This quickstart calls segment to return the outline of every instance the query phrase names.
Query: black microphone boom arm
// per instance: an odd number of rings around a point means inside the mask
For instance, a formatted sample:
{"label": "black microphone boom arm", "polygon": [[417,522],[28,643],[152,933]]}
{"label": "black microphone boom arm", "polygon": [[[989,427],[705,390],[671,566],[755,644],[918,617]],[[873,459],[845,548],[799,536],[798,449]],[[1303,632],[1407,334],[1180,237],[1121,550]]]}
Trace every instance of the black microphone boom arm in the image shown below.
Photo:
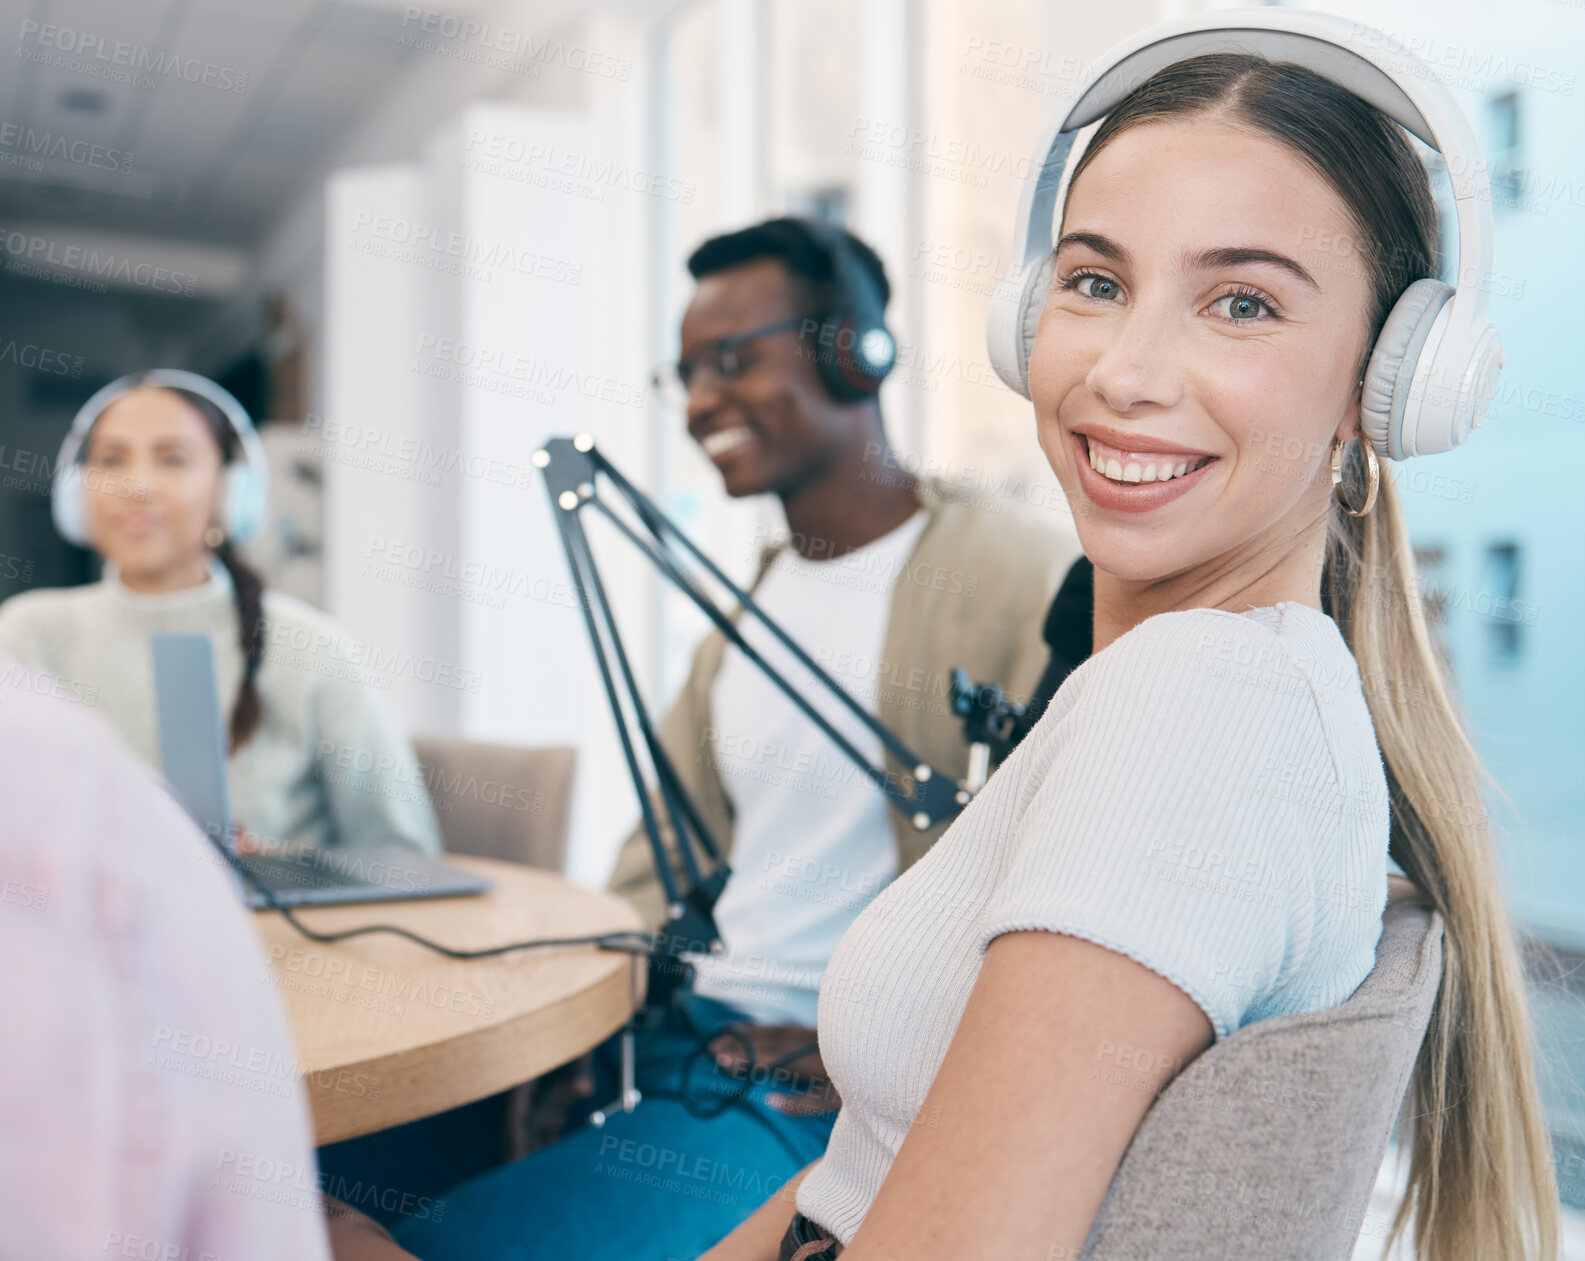
{"label": "black microphone boom arm", "polygon": [[[681,953],[708,951],[720,940],[712,911],[730,873],[723,854],[684,788],[643,703],[580,518],[586,508],[599,512],[689,598],[727,639],[781,689],[921,832],[959,813],[973,794],[918,756],[841,687],[706,556],[650,499],[631,484],[595,447],[590,435],[551,438],[532,458],[543,471],[554,514],[591,643],[668,904],[669,924],[660,933],[656,952],[673,960]],[[912,772],[900,778],[872,764],[743,638],[735,621],[714,602],[696,576],[683,567],[684,553],[733,594],[743,609],[754,616]],[[641,770],[624,700],[655,772],[657,786],[689,887],[680,890],[664,848],[659,822]],[[644,537],[598,495],[601,476],[628,505],[649,537]],[[703,874],[690,835],[715,869]],[[612,658],[620,675],[620,685],[612,670]]]}

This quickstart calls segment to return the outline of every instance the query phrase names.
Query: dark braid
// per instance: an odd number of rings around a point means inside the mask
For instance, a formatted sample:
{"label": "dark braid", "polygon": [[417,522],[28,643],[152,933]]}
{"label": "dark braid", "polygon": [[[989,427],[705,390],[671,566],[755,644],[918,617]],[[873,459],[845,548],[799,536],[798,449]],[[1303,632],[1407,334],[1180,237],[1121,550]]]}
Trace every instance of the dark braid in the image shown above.
{"label": "dark braid", "polygon": [[[262,702],[256,687],[256,676],[264,656],[265,624],[263,609],[263,578],[242,560],[227,536],[214,552],[231,577],[239,623],[239,641],[244,661],[243,678],[228,721],[231,752],[242,746],[257,729],[262,717]],[[240,440],[227,417],[210,400],[181,388],[160,386],[178,395],[202,416],[220,448],[223,467],[242,457]]]}
{"label": "dark braid", "polygon": [[262,601],[264,586],[261,576],[243,561],[228,536],[214,552],[230,574],[239,621],[239,638],[244,660],[244,673],[229,723],[230,746],[233,752],[242,746],[258,727],[262,714],[261,700],[254,682],[264,654],[265,626]]}

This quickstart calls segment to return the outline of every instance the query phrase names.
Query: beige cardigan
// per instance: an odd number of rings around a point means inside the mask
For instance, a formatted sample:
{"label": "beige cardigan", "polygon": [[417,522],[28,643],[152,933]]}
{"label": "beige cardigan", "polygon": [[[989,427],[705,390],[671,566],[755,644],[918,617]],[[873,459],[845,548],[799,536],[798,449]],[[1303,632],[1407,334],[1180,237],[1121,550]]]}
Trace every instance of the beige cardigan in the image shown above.
{"label": "beige cardigan", "polygon": [[[964,667],[974,682],[1001,682],[1009,697],[1023,704],[1037,685],[1048,655],[1042,634],[1045,613],[1063,576],[1081,553],[1076,537],[1056,520],[1042,520],[1001,500],[983,506],[935,479],[925,479],[919,489],[929,517],[893,590],[882,655],[887,668],[878,681],[877,718],[925,761],[959,780],[967,774],[968,752],[959,718],[951,712],[949,681],[952,668]],[[700,816],[731,862],[732,814],[712,749],[703,748],[711,726],[710,692],[728,645],[722,632],[713,629],[698,646],[682,691],[660,725],[659,736]],[[664,891],[641,820],[622,846],[608,888],[630,900],[653,930],[665,922]],[[890,810],[900,874],[923,856],[951,821],[920,833],[899,809]],[[650,794],[674,872],[685,887],[671,829],[658,791]],[[884,762],[905,792],[913,792],[913,778],[888,749]],[[779,548],[763,550],[751,595]]]}

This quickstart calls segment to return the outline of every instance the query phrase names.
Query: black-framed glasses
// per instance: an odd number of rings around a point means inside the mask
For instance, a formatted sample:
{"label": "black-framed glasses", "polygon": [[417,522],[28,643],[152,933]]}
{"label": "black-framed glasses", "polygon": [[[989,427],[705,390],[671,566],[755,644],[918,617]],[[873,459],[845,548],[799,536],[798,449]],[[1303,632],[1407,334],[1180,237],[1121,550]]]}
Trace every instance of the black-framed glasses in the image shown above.
{"label": "black-framed glasses", "polygon": [[754,341],[799,328],[808,320],[819,317],[800,315],[790,317],[738,333],[706,342],[686,357],[659,365],[652,374],[652,381],[658,391],[671,402],[685,402],[688,392],[695,380],[712,379],[719,381],[730,381],[741,374],[745,366],[738,352],[739,348]]}

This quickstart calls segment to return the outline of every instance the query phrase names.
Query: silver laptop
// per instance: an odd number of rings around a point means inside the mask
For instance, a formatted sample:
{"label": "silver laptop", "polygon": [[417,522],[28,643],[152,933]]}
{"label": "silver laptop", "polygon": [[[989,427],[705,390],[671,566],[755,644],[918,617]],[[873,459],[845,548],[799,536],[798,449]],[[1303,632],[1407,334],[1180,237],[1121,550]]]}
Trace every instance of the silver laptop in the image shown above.
{"label": "silver laptop", "polygon": [[[404,845],[356,845],[341,849],[295,848],[283,853],[237,853],[227,787],[225,741],[212,643],[207,635],[163,633],[152,636],[161,769],[174,794],[195,822],[284,905],[316,905],[442,897],[482,893],[494,886],[490,880],[441,864]],[[271,905],[260,890],[238,877],[247,905],[257,908]]]}

